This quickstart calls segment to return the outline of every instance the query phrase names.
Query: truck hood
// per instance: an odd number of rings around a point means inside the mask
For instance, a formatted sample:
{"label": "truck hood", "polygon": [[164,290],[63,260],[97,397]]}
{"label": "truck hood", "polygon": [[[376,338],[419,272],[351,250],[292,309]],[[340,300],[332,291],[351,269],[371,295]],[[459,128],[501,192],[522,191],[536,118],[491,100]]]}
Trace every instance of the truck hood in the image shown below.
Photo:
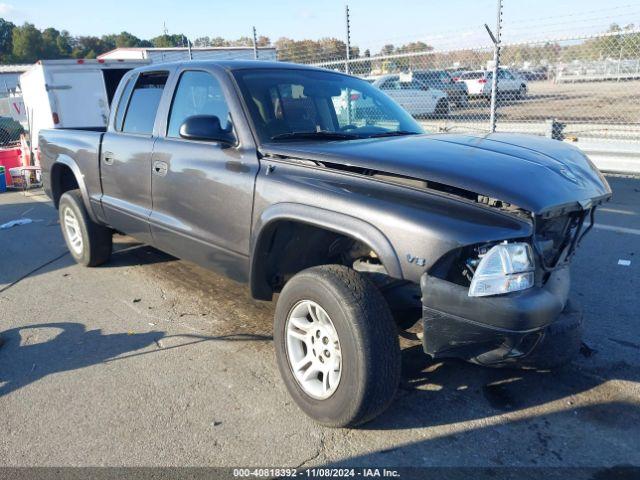
{"label": "truck hood", "polygon": [[262,154],[297,158],[379,171],[452,186],[509,203],[536,214],[546,214],[561,208],[586,208],[606,200],[611,196],[611,189],[602,175],[586,156],[578,148],[566,143],[541,137],[515,134],[495,133],[481,136],[452,134],[430,135],[415,135],[346,141],[271,143],[262,145],[260,149]]}

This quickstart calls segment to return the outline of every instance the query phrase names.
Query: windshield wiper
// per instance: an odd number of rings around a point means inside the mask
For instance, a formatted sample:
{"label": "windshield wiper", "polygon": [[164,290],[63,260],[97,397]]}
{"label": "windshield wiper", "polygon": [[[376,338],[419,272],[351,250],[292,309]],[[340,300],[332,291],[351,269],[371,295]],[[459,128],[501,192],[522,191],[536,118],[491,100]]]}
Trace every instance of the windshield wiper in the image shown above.
{"label": "windshield wiper", "polygon": [[368,134],[368,138],[384,137],[389,136],[398,136],[413,135],[417,135],[420,133],[411,131],[397,130],[399,131],[393,131],[377,133],[369,135]]}
{"label": "windshield wiper", "polygon": [[357,135],[339,132],[321,131],[302,131],[300,132],[288,132],[276,135],[271,137],[271,140],[296,139],[317,139],[340,140],[347,140],[363,138]]}

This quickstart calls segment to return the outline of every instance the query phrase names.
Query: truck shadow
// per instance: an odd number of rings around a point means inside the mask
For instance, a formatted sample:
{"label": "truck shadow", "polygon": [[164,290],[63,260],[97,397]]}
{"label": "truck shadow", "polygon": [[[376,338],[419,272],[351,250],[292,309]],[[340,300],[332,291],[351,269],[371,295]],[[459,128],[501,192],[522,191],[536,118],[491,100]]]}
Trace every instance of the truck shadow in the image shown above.
{"label": "truck shadow", "polygon": [[[0,332],[0,338],[5,342],[0,348],[0,397],[6,395],[52,374],[79,369],[103,363],[125,359],[135,356],[161,353],[168,350],[184,347],[206,341],[271,341],[270,336],[239,333],[216,336],[192,335],[168,335],[161,331],[152,331],[144,333],[123,333],[105,334],[99,329],[89,330],[81,323],[62,322],[26,325]],[[170,345],[162,345],[170,339],[174,339]],[[149,350],[150,345],[155,348]]]}
{"label": "truck shadow", "polygon": [[[521,412],[564,399],[563,407],[570,410],[582,393],[602,387],[608,382],[617,380],[640,382],[640,367],[623,361],[604,366],[584,366],[585,358],[578,358],[564,368],[553,371],[546,370],[496,369],[479,366],[456,360],[431,360],[422,352],[422,345],[405,348],[402,353],[402,377],[400,389],[392,406],[379,417],[358,428],[368,430],[398,430],[452,424],[491,417],[505,413]],[[612,405],[600,407],[599,417],[602,421],[624,427],[627,423],[625,410]]]}
{"label": "truck shadow", "polygon": [[[27,277],[33,277],[74,265],[74,261],[65,244],[58,220],[58,214],[50,202],[34,201],[26,201],[22,203],[10,203],[0,204],[0,225],[21,219],[28,219],[30,223],[0,230],[0,243],[3,248],[0,257],[0,292]],[[175,258],[138,242],[130,237],[114,234],[114,246],[111,261],[100,268],[136,265],[143,265],[173,261]]]}
{"label": "truck shadow", "polygon": [[113,268],[125,266],[140,265],[146,265],[176,261],[179,259],[145,244],[141,243],[129,237],[125,237],[118,235],[114,235],[114,246],[112,256],[109,262],[101,266],[101,268]]}
{"label": "truck shadow", "polygon": [[[316,468],[373,467],[429,467],[402,469],[402,479],[444,478],[449,479],[519,479],[529,478],[598,480],[603,479],[640,479],[640,456],[635,446],[640,442],[640,404],[631,387],[619,381],[640,382],[640,367],[622,361],[596,367],[590,360],[579,358],[565,368],[555,372],[507,369],[490,369],[457,361],[429,361],[417,346],[403,350],[403,375],[401,388],[392,406],[379,417],[361,427],[352,435],[378,438],[386,430],[391,440],[392,431],[408,430],[395,434],[409,441],[379,441],[376,450],[322,464]],[[425,438],[417,440],[409,431],[424,428]]]}
{"label": "truck shadow", "polygon": [[[121,241],[114,245],[114,249],[110,261],[97,268],[114,268],[128,266],[139,266],[176,261],[177,259],[150,246],[132,241]],[[4,291],[25,278],[44,274],[69,267],[75,265],[75,262],[64,245],[58,249],[61,253],[52,252],[51,257],[34,263],[31,269],[17,273],[9,268],[0,270],[0,284],[6,284],[0,291]],[[29,252],[24,252],[24,258],[28,258]]]}

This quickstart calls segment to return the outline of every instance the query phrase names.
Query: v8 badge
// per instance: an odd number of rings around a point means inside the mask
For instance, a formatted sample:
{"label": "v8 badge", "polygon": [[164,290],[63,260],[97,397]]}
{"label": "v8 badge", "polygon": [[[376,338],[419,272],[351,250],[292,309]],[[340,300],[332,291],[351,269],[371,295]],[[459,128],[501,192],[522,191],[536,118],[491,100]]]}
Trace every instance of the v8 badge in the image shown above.
{"label": "v8 badge", "polygon": [[410,263],[414,263],[418,266],[422,267],[426,265],[426,259],[424,258],[413,256],[412,254],[408,253],[406,256],[408,262]]}

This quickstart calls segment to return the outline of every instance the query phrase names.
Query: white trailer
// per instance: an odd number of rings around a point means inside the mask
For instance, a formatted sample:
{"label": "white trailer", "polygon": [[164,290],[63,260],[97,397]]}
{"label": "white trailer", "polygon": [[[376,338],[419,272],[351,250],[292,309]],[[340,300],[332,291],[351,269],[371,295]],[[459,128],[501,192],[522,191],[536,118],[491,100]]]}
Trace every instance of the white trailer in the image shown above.
{"label": "white trailer", "polygon": [[147,60],[126,61],[122,60],[45,60],[39,61],[20,76],[20,85],[29,126],[32,150],[37,152],[38,134],[41,129],[106,127],[108,119],[111,101],[120,80],[126,72],[136,67],[149,64]]}

